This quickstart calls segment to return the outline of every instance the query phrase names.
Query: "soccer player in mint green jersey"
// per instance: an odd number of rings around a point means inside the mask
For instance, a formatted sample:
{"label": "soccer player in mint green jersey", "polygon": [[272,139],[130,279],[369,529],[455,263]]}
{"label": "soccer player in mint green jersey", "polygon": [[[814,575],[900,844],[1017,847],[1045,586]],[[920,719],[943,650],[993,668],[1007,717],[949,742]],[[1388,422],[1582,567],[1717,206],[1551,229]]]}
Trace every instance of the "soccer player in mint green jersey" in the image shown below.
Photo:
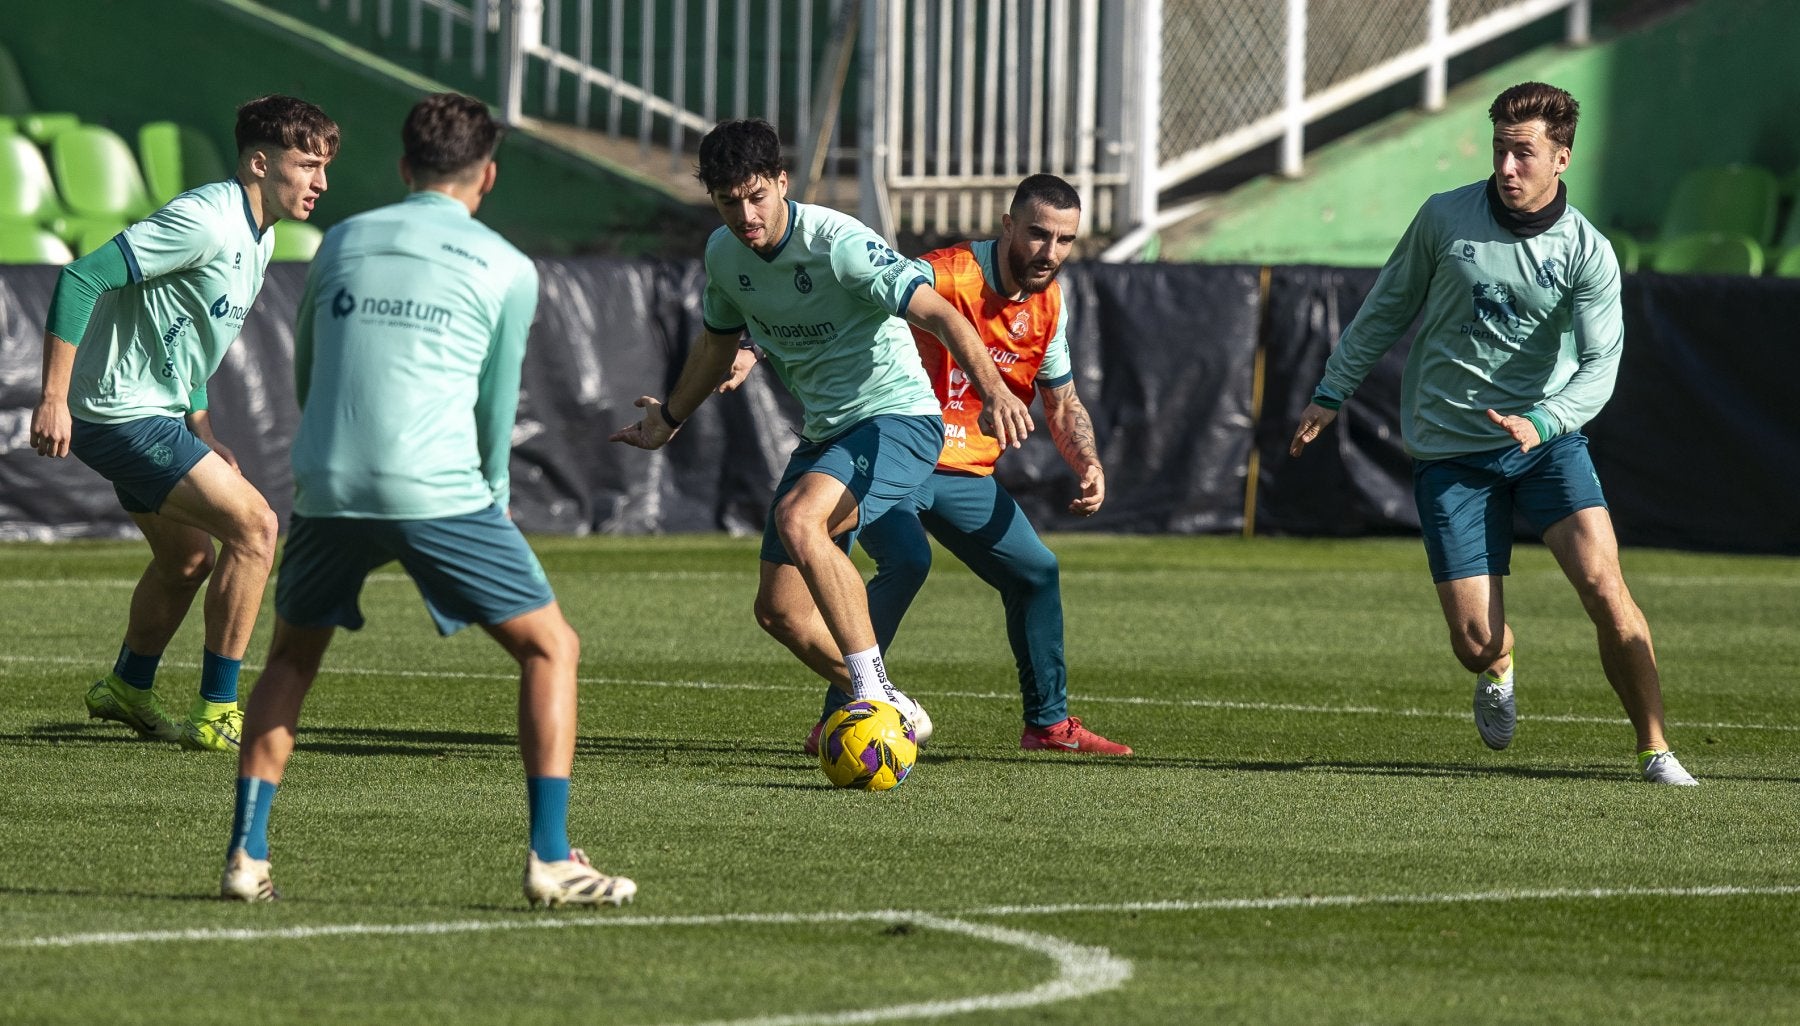
{"label": "soccer player in mint green jersey", "polygon": [[974,368],[972,385],[984,401],[983,426],[1002,446],[1019,446],[1032,428],[1028,407],[1007,388],[972,325],[931,286],[927,269],[893,252],[879,235],[846,214],[787,199],[788,180],[776,131],[760,118],[721,122],[700,141],[698,176],[724,222],[707,243],[704,328],[666,402],[646,395],[635,402],[645,415],[610,438],[653,451],[669,441],[729,373],[746,331],[804,411],[801,441],[790,458],[767,518],[755,614],[759,623],[813,670],[829,680],[842,652],[853,697],[889,700],[910,718],[920,742],[931,734],[929,717],[888,679],[871,622],[862,578],[847,553],[856,531],[911,495],[932,473],[944,440],[938,403],[912,340],[909,322],[940,338],[963,367]]}
{"label": "soccer player in mint green jersey", "polygon": [[[237,111],[238,162],[232,178],[190,190],[61,272],[52,299],[45,340],[42,391],[31,425],[31,442],[40,454],[60,458],[72,453],[109,481],[151,548],[152,560],[133,592],[125,636],[112,672],[90,687],[85,698],[90,717],[117,720],[148,737],[202,750],[237,751],[242,718],[237,698],[237,676],[262,598],[276,543],[278,519],[261,494],[239,473],[234,455],[213,436],[205,389],[258,294],[273,247],[272,225],[280,219],[306,220],[327,186],[326,169],[338,150],[339,129],[318,107],[290,96],[266,96],[244,103]],[[158,662],[204,582],[205,636],[199,695],[184,721],[170,716],[153,687]]]}
{"label": "soccer player in mint green jersey", "polygon": [[566,819],[576,728],[579,639],[563,616],[537,559],[508,515],[510,451],[527,336],[537,306],[538,274],[530,259],[473,216],[495,183],[501,127],[478,99],[442,92],[416,103],[403,125],[401,174],[411,193],[404,201],[351,217],[329,231],[315,256],[297,315],[294,373],[302,416],[291,454],[297,495],[276,589],[276,625],[266,664],[246,713],[234,818],[220,893],[229,900],[272,900],[267,826],[272,801],[292,751],[302,705],[336,629],[363,626],[357,597],[370,571],[395,560],[414,578],[441,635],[478,623],[519,663],[519,716],[530,830],[523,889],[531,904],[622,904],[636,893],[632,880],[600,873],[568,841]]}
{"label": "soccer player in mint green jersey", "polygon": [[[1132,748],[1100,736],[1068,713],[1060,576],[1057,560],[993,473],[1002,450],[979,428],[980,401],[966,390],[966,376],[934,337],[914,332],[915,342],[940,405],[946,438],[935,470],[912,498],[859,530],[858,539],[878,570],[866,589],[877,642],[886,651],[931,568],[933,537],[1001,594],[1008,640],[1016,660],[1025,723],[1019,744],[1026,750],[1129,756]],[[1018,184],[998,237],[938,249],[919,258],[932,274],[932,286],[971,322],[1010,390],[1025,403],[1041,391],[1049,434],[1078,480],[1079,494],[1068,504],[1071,512],[1085,516],[1098,512],[1105,500],[1105,476],[1088,412],[1076,392],[1067,338],[1068,310],[1057,276],[1078,237],[1081,218],[1080,194],[1062,178],[1035,173]],[[802,750],[817,756],[826,718],[848,703],[841,664]],[[756,363],[753,350],[741,351],[722,390],[733,390]]]}
{"label": "soccer player in mint green jersey", "polygon": [[1422,310],[1423,316],[1402,377],[1402,429],[1414,465],[1415,495],[1429,561],[1456,657],[1475,675],[1474,716],[1481,740],[1496,751],[1510,745],[1516,725],[1514,638],[1502,605],[1516,512],[1537,529],[1576,590],[1597,631],[1602,668],[1635,728],[1639,772],[1651,783],[1692,786],[1696,782],[1667,747],[1659,677],[1649,626],[1623,581],[1614,530],[1581,428],[1611,397],[1623,340],[1618,267],[1607,240],[1568,202],[1561,176],[1570,163],[1579,107],[1567,91],[1530,81],[1507,89],[1491,105],[1494,174],[1490,179],[1431,197],[1421,208],[1330,358],[1289,447],[1296,458],[1336,417],[1337,410]]}

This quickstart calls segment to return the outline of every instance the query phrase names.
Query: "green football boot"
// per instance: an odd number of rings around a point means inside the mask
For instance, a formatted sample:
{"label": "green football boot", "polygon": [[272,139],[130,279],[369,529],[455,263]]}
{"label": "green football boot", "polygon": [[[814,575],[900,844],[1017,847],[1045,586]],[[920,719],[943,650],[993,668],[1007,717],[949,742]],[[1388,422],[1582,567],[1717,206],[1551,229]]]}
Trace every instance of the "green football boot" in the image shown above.
{"label": "green football boot", "polygon": [[192,750],[214,751],[230,753],[238,752],[243,723],[243,712],[236,703],[213,703],[199,697],[192,708],[188,721],[181,725],[180,742],[183,747]]}
{"label": "green football boot", "polygon": [[176,741],[182,737],[183,725],[168,715],[158,695],[152,690],[140,690],[129,685],[113,672],[106,677],[94,683],[85,695],[85,704],[90,718],[113,720],[124,724],[144,738],[165,741]]}

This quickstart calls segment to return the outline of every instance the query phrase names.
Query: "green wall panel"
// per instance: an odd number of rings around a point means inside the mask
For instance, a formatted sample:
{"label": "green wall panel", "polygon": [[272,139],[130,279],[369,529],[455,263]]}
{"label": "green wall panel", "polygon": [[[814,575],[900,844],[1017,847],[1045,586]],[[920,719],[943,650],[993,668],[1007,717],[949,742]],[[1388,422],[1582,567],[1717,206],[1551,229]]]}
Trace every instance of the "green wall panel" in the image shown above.
{"label": "green wall panel", "polygon": [[[314,218],[322,227],[405,194],[395,168],[401,152],[399,127],[414,101],[443,85],[246,0],[5,0],[0,3],[0,40],[13,54],[39,108],[73,111],[87,121],[110,126],[134,142],[139,125],[164,118],[190,124],[212,136],[229,160],[235,106],[247,98],[271,92],[292,93],[321,105],[343,127],[343,150],[329,171],[331,185]],[[481,217],[531,253],[695,254],[715,221],[686,181],[651,179],[520,131],[511,134],[499,152],[501,181],[481,211]]]}
{"label": "green wall panel", "polygon": [[1380,264],[1425,197],[1490,175],[1491,129],[1485,110],[1497,92],[1520,81],[1544,80],[1571,90],[1583,107],[1568,183],[1571,201],[1603,230],[1626,229],[1641,238],[1651,237],[1677,179],[1692,168],[1737,162],[1761,163],[1785,178],[1800,170],[1800,74],[1794,70],[1800,49],[1800,5],[1790,0],[1700,0],[1636,30],[1585,48],[1545,47],[1460,83],[1440,114],[1405,113],[1343,138],[1308,156],[1303,179],[1261,178],[1222,195],[1196,221],[1173,228],[1164,239],[1162,259],[1218,262]]}

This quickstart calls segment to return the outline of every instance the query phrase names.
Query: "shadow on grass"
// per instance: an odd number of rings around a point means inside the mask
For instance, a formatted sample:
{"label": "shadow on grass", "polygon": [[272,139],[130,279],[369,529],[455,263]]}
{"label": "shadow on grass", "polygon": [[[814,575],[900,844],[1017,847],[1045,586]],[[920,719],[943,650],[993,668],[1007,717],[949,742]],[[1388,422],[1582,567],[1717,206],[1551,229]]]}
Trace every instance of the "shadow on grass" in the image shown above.
{"label": "shadow on grass", "polygon": [[97,720],[36,724],[18,733],[6,734],[0,733],[0,742],[28,745],[56,745],[74,743],[93,746],[117,747],[130,747],[146,745],[174,747],[171,743],[141,737],[123,725]]}
{"label": "shadow on grass", "polygon": [[[991,752],[953,747],[928,750],[920,755],[920,766],[960,764],[1027,765],[1049,772],[1169,769],[1202,772],[1289,773],[1330,773],[1426,779],[1630,780],[1629,769],[1617,763],[1560,766],[1394,761],[1241,759],[1140,754],[1122,758],[1063,755],[1033,752]],[[735,772],[762,768],[776,774],[811,769],[816,761],[800,752],[798,743],[726,739],[715,737],[625,737],[578,735],[576,754],[641,765],[670,764],[691,770],[704,767],[711,755]],[[384,756],[439,758],[476,755],[515,758],[517,737],[508,732],[318,726],[302,725],[296,747],[301,752],[361,757]],[[0,733],[0,743],[118,747],[165,744],[139,738],[118,725],[97,722],[67,721],[37,725],[15,734]],[[1800,776],[1703,774],[1701,779],[1800,784]],[[734,781],[729,786],[813,791],[828,786],[773,780],[761,783]]]}
{"label": "shadow on grass", "polygon": [[[1372,776],[1442,779],[1512,778],[1517,779],[1620,781],[1636,781],[1627,764],[1615,762],[1565,766],[1515,766],[1495,764],[1385,761],[1237,759],[1145,755],[1140,753],[1127,757],[1064,756],[1051,753],[994,754],[951,750],[922,753],[919,763],[964,763],[1027,764],[1048,769],[1067,770],[1101,767],[1111,769],[1182,769],[1198,771],[1264,773],[1339,773]],[[1768,783],[1800,783],[1800,777],[1703,773],[1700,778]]]}

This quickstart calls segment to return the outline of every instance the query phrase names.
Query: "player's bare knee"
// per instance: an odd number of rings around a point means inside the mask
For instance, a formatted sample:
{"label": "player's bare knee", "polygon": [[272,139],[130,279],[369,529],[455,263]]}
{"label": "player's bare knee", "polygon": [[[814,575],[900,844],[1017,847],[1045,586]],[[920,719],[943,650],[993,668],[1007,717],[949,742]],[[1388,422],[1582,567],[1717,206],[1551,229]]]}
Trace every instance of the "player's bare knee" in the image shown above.
{"label": "player's bare knee", "polygon": [[265,502],[259,502],[255,508],[245,511],[234,518],[229,534],[220,538],[222,544],[234,550],[240,557],[264,566],[272,566],[278,543],[279,518]]}
{"label": "player's bare knee", "polygon": [[1585,609],[1593,621],[1599,625],[1618,624],[1638,619],[1637,609],[1621,577],[1615,574],[1576,581],[1576,588]]}
{"label": "player's bare knee", "polygon": [[778,508],[775,512],[777,533],[789,554],[797,559],[810,548],[816,537],[820,532],[817,525],[812,519],[785,508]]}
{"label": "player's bare knee", "polygon": [[184,552],[171,559],[165,554],[159,555],[153,564],[154,570],[164,585],[172,589],[191,591],[197,591],[207,580],[216,564],[216,556],[210,544]]}
{"label": "player's bare knee", "polygon": [[581,643],[579,636],[565,618],[559,616],[547,639],[549,657],[560,664],[572,667],[579,665]]}
{"label": "player's bare knee", "polygon": [[792,611],[785,609],[766,596],[759,593],[753,605],[753,614],[757,624],[762,630],[778,640],[784,641],[795,636],[794,618]]}
{"label": "player's bare knee", "polygon": [[1461,664],[1472,673],[1485,671],[1495,664],[1504,654],[1504,634],[1496,635],[1484,630],[1477,631],[1465,629],[1452,631],[1451,640],[1454,653]]}

